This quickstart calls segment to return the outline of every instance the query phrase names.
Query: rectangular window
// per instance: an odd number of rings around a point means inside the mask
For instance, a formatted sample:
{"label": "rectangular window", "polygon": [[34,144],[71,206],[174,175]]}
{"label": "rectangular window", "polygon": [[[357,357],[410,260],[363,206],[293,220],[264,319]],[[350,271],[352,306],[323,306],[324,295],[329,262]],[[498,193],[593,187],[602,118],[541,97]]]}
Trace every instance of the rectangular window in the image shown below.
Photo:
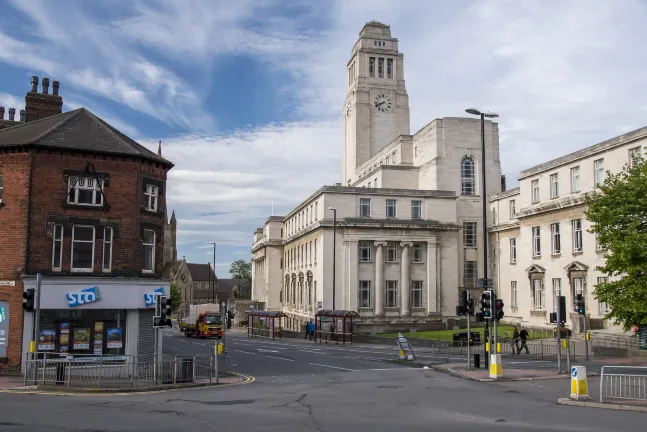
{"label": "rectangular window", "polygon": [[511,307],[513,308],[517,308],[518,306],[518,296],[517,285],[517,281],[511,281]]}
{"label": "rectangular window", "polygon": [[68,197],[67,202],[70,204],[77,204],[93,206],[103,206],[103,198],[101,190],[103,186],[103,179],[98,182],[95,178],[83,177],[78,178],[71,176],[68,179]]}
{"label": "rectangular window", "polygon": [[533,279],[533,299],[534,303],[533,305],[535,310],[544,310],[544,293],[543,286],[540,279]]}
{"label": "rectangular window", "polygon": [[311,240],[309,244],[310,252],[310,264],[312,264],[313,260],[313,243]]}
{"label": "rectangular window", "polygon": [[112,267],[112,255],[113,233],[113,227],[104,227],[103,246],[103,251],[102,272],[110,272]]}
{"label": "rectangular window", "polygon": [[511,238],[510,241],[510,263],[516,263],[517,261],[516,238]]}
{"label": "rectangular window", "polygon": [[532,229],[533,245],[533,256],[536,257],[542,256],[541,255],[540,227],[533,227]]}
{"label": "rectangular window", "polygon": [[369,76],[371,77],[375,77],[375,57],[370,57],[369,60]]}
{"label": "rectangular window", "polygon": [[280,269],[283,269],[283,258],[280,258],[280,264],[279,262]]}
{"label": "rectangular window", "polygon": [[395,245],[389,244],[387,247],[386,262],[397,262],[397,245]]}
{"label": "rectangular window", "polygon": [[570,169],[571,175],[571,192],[573,193],[580,192],[580,167],[578,166]]}
{"label": "rectangular window", "polygon": [[[600,302],[598,303],[599,307],[599,315],[605,315],[611,312],[610,308],[606,302]],[[608,283],[608,277],[598,277],[597,280],[597,284]]]}
{"label": "rectangular window", "polygon": [[391,59],[387,59],[387,77],[388,79],[392,79],[393,77],[393,60]]}
{"label": "rectangular window", "polygon": [[396,212],[396,200],[392,199],[387,199],[386,202],[386,217],[389,218],[395,218],[397,213]]}
{"label": "rectangular window", "polygon": [[464,247],[469,247],[473,248],[477,247],[477,222],[463,222],[463,243]]}
{"label": "rectangular window", "polygon": [[315,239],[314,242],[314,262],[316,265],[317,259],[317,239]]}
{"label": "rectangular window", "polygon": [[595,161],[594,162],[594,175],[595,185],[597,186],[603,183],[604,181],[605,174],[604,163],[604,159],[599,159]]}
{"label": "rectangular window", "polygon": [[94,248],[95,228],[92,226],[80,226],[74,225],[72,228],[72,257],[71,270],[74,272],[93,272],[94,254]]}
{"label": "rectangular window", "polygon": [[316,202],[315,205],[315,221],[318,220],[318,202]]}
{"label": "rectangular window", "polygon": [[628,163],[630,168],[633,167],[636,161],[641,155],[641,147],[639,146],[628,150],[630,151],[629,152],[629,159]]}
{"label": "rectangular window", "polygon": [[424,262],[423,261],[423,255],[422,246],[417,244],[413,246],[413,262],[418,263]]}
{"label": "rectangular window", "polygon": [[596,250],[599,251],[601,251],[606,250],[605,246],[599,243],[598,238],[598,234],[596,231],[595,236]]}
{"label": "rectangular window", "polygon": [[421,214],[422,202],[421,200],[412,200],[411,203],[411,218],[414,219],[419,219],[421,218]]}
{"label": "rectangular window", "polygon": [[477,268],[478,262],[476,261],[465,261],[464,266],[464,287],[471,288],[476,287],[477,283],[478,267]]}
{"label": "rectangular window", "polygon": [[534,179],[531,183],[531,192],[532,204],[534,204],[539,203],[540,199],[539,190],[539,181]]}
{"label": "rectangular window", "polygon": [[509,218],[512,219],[513,219],[515,214],[516,214],[516,205],[515,200],[510,200],[509,205]]}
{"label": "rectangular window", "polygon": [[360,198],[360,217],[370,217],[371,215],[371,200],[367,198]]}
{"label": "rectangular window", "polygon": [[559,197],[559,188],[558,175],[559,174],[555,173],[550,175],[550,197],[554,199]]}
{"label": "rectangular window", "polygon": [[573,248],[573,252],[580,252],[583,250],[582,237],[582,223],[581,219],[577,219],[572,221]]}
{"label": "rectangular window", "polygon": [[561,285],[561,279],[559,278],[553,278],[552,281],[553,289],[554,307],[553,311],[557,311],[559,307],[559,298],[562,294]]}
{"label": "rectangular window", "polygon": [[379,78],[383,78],[384,76],[384,58],[378,58],[378,76]]}
{"label": "rectangular window", "polygon": [[155,240],[156,234],[154,230],[149,230],[145,229],[143,232],[143,273],[154,273],[155,255]]}
{"label": "rectangular window", "polygon": [[359,261],[362,262],[370,262],[371,260],[371,246],[369,242],[361,242],[359,245]]}
{"label": "rectangular window", "polygon": [[391,280],[386,280],[386,299],[385,306],[388,308],[393,308],[397,307],[397,281]]}
{"label": "rectangular window", "polygon": [[53,232],[53,241],[52,264],[52,270],[56,271],[60,271],[62,267],[62,257],[63,235],[63,225],[59,224],[55,224]]}
{"label": "rectangular window", "polygon": [[551,246],[552,254],[561,254],[561,244],[560,227],[560,223],[552,223],[551,226]]}
{"label": "rectangular window", "polygon": [[359,283],[359,307],[364,308],[371,308],[371,281],[361,280]]}
{"label": "rectangular window", "polygon": [[577,295],[584,295],[584,279],[582,278],[573,278],[573,284],[574,300]]}
{"label": "rectangular window", "polygon": [[411,307],[416,308],[423,308],[423,281],[415,280],[412,281],[411,294]]}

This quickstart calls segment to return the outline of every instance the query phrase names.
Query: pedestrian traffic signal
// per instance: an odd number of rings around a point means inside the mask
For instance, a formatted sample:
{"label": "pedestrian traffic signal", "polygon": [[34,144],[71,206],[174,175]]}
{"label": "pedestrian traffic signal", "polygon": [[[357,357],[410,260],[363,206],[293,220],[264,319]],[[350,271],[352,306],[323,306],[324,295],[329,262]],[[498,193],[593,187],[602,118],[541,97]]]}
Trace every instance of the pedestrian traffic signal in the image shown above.
{"label": "pedestrian traffic signal", "polygon": [[163,327],[165,326],[172,327],[172,322],[170,318],[171,314],[171,299],[166,296],[158,295],[160,296],[156,296],[156,309],[159,313],[159,315],[154,317],[153,323],[154,327]]}
{"label": "pedestrian traffic signal", "polygon": [[469,298],[467,308],[467,315],[471,315],[470,316],[474,314],[474,300],[473,298]]}
{"label": "pedestrian traffic signal", "polygon": [[496,299],[495,302],[495,311],[494,315],[496,320],[499,321],[503,318],[504,314],[503,307],[504,309],[504,304],[502,300],[503,299]]}
{"label": "pedestrian traffic signal", "polygon": [[585,303],[582,294],[577,294],[576,298],[575,307],[575,312],[576,312],[580,315],[585,315]]}
{"label": "pedestrian traffic signal", "polygon": [[25,312],[33,312],[34,310],[34,303],[35,289],[31,288],[30,288],[23,292],[23,304],[22,306]]}
{"label": "pedestrian traffic signal", "polygon": [[488,319],[492,318],[492,291],[488,290],[482,294],[481,303],[481,311],[483,319]]}
{"label": "pedestrian traffic signal", "polygon": [[468,291],[466,290],[461,290],[459,293],[459,303],[457,307],[456,308],[456,314],[457,316],[466,315],[467,313],[468,297]]}

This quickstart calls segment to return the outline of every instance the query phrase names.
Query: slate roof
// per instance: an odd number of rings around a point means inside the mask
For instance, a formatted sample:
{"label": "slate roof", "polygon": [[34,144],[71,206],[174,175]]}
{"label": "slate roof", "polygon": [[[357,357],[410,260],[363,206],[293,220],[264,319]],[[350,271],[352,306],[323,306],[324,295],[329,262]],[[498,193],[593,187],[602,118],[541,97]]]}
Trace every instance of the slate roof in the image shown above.
{"label": "slate roof", "polygon": [[95,153],[131,156],[136,156],[162,163],[172,168],[172,163],[141,145],[84,108],[74,110],[0,130],[0,147],[21,147],[30,146],[48,148],[86,151]]}
{"label": "slate roof", "polygon": [[242,297],[246,296],[249,297],[249,285],[247,281],[242,279],[220,279],[218,285],[216,292],[218,297],[222,301],[227,302],[229,298],[233,297],[233,292],[234,286],[240,282],[241,288],[239,293]]}
{"label": "slate roof", "polygon": [[187,263],[187,265],[193,281],[201,281],[218,280],[212,268],[209,264],[205,264]]}

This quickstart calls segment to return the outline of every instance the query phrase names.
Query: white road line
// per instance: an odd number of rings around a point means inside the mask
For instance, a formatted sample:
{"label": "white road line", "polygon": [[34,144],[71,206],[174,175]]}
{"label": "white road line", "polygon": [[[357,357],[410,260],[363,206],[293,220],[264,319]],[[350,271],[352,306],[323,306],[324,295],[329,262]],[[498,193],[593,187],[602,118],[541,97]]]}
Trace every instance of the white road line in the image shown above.
{"label": "white road line", "polygon": [[302,349],[297,351],[308,353],[318,354],[323,355],[333,355],[333,353],[324,353],[319,351],[315,351],[305,350]]}
{"label": "white road line", "polygon": [[309,362],[310,365],[314,365],[317,366],[330,368],[342,370],[351,371],[355,371],[357,370],[345,368],[332,366],[328,365],[324,365],[315,363]]}
{"label": "white road line", "polygon": [[277,353],[280,351],[274,350],[258,349],[256,350],[260,352],[266,352]]}
{"label": "white road line", "polygon": [[256,353],[250,352],[239,350],[232,350],[234,351],[247,354],[256,355]]}
{"label": "white road line", "polygon": [[204,346],[204,344],[196,342],[192,342],[192,344],[202,346]]}
{"label": "white road line", "polygon": [[295,361],[292,359],[285,358],[274,356],[268,355],[264,355],[267,357],[288,361]]}

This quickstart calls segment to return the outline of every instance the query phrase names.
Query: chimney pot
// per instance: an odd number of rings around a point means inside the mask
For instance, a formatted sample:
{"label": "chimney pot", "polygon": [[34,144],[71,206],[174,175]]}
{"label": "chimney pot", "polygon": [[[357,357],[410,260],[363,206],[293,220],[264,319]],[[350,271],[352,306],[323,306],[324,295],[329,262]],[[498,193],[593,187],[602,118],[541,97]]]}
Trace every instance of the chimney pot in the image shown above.
{"label": "chimney pot", "polygon": [[52,85],[53,89],[53,95],[58,96],[60,84],[59,81],[53,81]]}
{"label": "chimney pot", "polygon": [[43,78],[42,81],[42,93],[44,94],[48,94],[49,88],[49,79],[47,78]]}
{"label": "chimney pot", "polygon": [[0,106],[0,120],[4,120],[5,109],[4,106]]}
{"label": "chimney pot", "polygon": [[24,109],[21,109],[20,112],[20,122],[25,123],[26,121],[26,113]]}
{"label": "chimney pot", "polygon": [[37,92],[37,90],[39,79],[37,76],[32,76],[31,81],[31,92]]}
{"label": "chimney pot", "polygon": [[9,108],[8,112],[9,116],[9,121],[14,121],[15,117],[15,108]]}

